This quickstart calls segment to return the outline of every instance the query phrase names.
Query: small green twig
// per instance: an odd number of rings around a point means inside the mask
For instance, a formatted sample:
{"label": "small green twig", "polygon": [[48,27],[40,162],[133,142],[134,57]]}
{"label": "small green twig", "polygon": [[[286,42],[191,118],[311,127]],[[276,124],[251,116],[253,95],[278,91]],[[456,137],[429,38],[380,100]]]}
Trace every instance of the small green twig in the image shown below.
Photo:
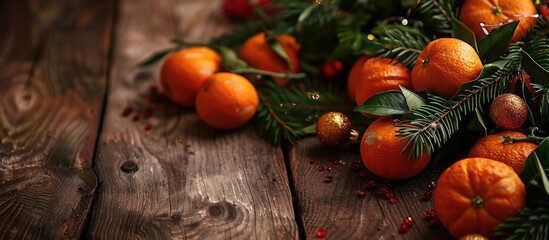
{"label": "small green twig", "polygon": [[239,68],[241,69],[236,69],[230,70],[234,73],[242,74],[243,73],[248,73],[264,75],[270,76],[276,78],[277,78],[300,79],[305,78],[307,74],[303,73],[287,73],[289,72],[283,73],[279,73],[261,70],[253,68]]}
{"label": "small green twig", "polygon": [[545,137],[541,137],[532,135],[522,138],[515,138],[508,135],[503,136],[504,139],[503,144],[512,144],[516,142],[531,142],[539,144],[545,139],[547,138]]}

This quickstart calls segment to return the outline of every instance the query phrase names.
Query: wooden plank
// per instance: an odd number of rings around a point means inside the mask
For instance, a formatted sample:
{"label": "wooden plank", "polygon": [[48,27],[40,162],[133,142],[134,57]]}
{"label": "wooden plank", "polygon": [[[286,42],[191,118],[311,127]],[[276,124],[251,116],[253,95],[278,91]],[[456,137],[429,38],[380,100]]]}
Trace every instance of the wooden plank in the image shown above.
{"label": "wooden plank", "polygon": [[[326,239],[393,239],[397,238],[416,239],[447,239],[451,236],[441,227],[434,227],[423,217],[426,211],[433,208],[432,200],[426,201],[422,200],[425,191],[429,190],[428,183],[435,179],[436,174],[430,170],[426,170],[418,176],[405,180],[387,182],[378,178],[367,172],[362,164],[358,144],[348,144],[337,150],[328,150],[315,136],[301,141],[292,150],[290,155],[291,167],[298,199],[300,211],[307,239],[314,239],[321,228],[327,231]],[[398,201],[392,205],[385,196],[378,196],[377,192],[383,185],[389,185],[389,190],[394,193]],[[399,235],[399,227],[407,216],[413,217],[415,223],[408,233]],[[374,188],[367,188],[368,181],[373,179],[376,184]],[[325,176],[333,176],[333,181],[328,183],[323,181]],[[360,189],[366,191],[366,196],[359,196],[356,191]],[[319,171],[319,167],[326,167],[331,166],[331,170]],[[354,164],[359,164],[360,170],[356,169]]]}
{"label": "wooden plank", "polygon": [[91,168],[94,149],[97,136],[106,82],[106,70],[113,11],[112,1],[4,1],[1,9],[4,27],[0,39],[0,179],[0,239],[36,239],[79,238],[92,201],[97,180]]}
{"label": "wooden plank", "polygon": [[[142,238],[153,239],[184,238],[201,239],[263,239],[268,238],[297,239],[297,230],[282,150],[274,148],[258,137],[250,126],[232,131],[221,131],[212,129],[201,122],[192,108],[181,108],[168,103],[148,104],[145,100],[151,85],[158,85],[158,65],[147,69],[140,69],[133,66],[155,51],[169,47],[169,40],[178,35],[187,41],[202,42],[229,29],[224,27],[220,17],[208,17],[218,15],[219,0],[187,1],[160,1],[128,0],[120,2],[120,15],[116,38],[116,48],[111,76],[111,82],[104,128],[100,138],[96,170],[101,183],[90,227],[90,239],[133,239]],[[145,107],[150,106],[154,111],[150,118],[133,121],[133,115],[126,117],[120,116],[128,106],[142,114]]]}

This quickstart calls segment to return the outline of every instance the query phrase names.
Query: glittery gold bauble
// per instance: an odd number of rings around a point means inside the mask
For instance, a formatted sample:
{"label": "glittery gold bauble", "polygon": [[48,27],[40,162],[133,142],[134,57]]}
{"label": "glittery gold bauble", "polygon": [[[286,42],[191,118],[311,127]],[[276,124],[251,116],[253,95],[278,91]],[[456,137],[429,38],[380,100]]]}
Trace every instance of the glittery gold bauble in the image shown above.
{"label": "glittery gold bauble", "polygon": [[342,113],[338,112],[328,112],[319,118],[316,124],[316,134],[318,139],[322,142],[328,146],[333,147],[340,145],[348,141],[351,137],[355,135],[356,131],[352,130],[352,125],[350,121],[347,116]]}
{"label": "glittery gold bauble", "polygon": [[493,123],[500,128],[504,130],[515,130],[521,127],[525,121],[527,117],[527,106],[523,99],[515,94],[509,93],[505,93],[495,98],[490,106],[490,117]]}

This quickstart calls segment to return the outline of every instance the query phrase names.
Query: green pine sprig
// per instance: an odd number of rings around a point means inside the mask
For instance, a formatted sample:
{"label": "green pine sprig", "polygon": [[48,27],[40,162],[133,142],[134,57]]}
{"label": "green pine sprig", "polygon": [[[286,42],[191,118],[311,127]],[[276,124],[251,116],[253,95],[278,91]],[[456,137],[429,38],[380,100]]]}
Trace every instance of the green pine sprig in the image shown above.
{"label": "green pine sprig", "polygon": [[453,13],[454,0],[420,0],[413,10],[419,13],[420,17],[430,28],[434,29],[437,34],[448,36],[452,35],[452,18],[455,18],[454,11]]}
{"label": "green pine sprig", "polygon": [[493,235],[499,239],[520,239],[543,240],[547,239],[547,236],[549,236],[549,208],[540,207],[535,209],[531,208],[524,208],[520,213],[518,217],[511,219],[500,225],[496,229]]}
{"label": "green pine sprig", "polygon": [[419,158],[425,154],[430,154],[447,142],[453,134],[459,130],[460,123],[466,115],[485,105],[497,96],[505,92],[511,78],[517,74],[521,58],[517,48],[520,49],[517,45],[514,45],[505,59],[485,66],[479,78],[469,83],[462,87],[456,96],[449,100],[443,98],[435,95],[429,94],[428,103],[414,110],[412,110],[408,120],[403,121],[401,127],[397,133],[407,141],[406,146],[403,150],[410,149],[409,158]]}
{"label": "green pine sprig", "polygon": [[413,27],[407,27],[396,24],[388,24],[384,25],[380,25],[371,31],[377,36],[374,40],[374,44],[381,47],[379,53],[381,57],[396,59],[402,64],[410,69],[413,68],[418,56],[428,43],[433,40],[418,29]]}
{"label": "green pine sprig", "polygon": [[352,103],[342,94],[330,89],[314,88],[309,86],[307,92],[296,87],[288,88],[281,88],[271,82],[267,82],[267,86],[257,88],[260,100],[260,105],[257,112],[255,120],[259,129],[259,134],[275,145],[279,145],[283,142],[293,144],[303,137],[310,134],[314,134],[314,124],[317,119],[325,113],[331,111],[339,111],[345,113],[353,112]]}

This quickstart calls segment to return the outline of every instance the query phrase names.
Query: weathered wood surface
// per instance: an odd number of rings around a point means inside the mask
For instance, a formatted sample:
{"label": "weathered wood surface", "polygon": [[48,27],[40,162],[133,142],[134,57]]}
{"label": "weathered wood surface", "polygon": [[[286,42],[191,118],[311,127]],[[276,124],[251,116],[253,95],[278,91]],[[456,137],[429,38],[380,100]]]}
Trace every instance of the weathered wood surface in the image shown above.
{"label": "weathered wood surface", "polygon": [[111,1],[0,1],[0,203],[0,239],[79,238],[92,202],[97,180],[92,170],[92,161],[101,115],[101,110],[106,84],[108,53],[114,6]]}
{"label": "weathered wood surface", "polygon": [[[119,16],[107,109],[100,138],[96,168],[101,185],[98,190],[88,237],[96,239],[166,239],[170,238],[217,239],[294,239],[298,237],[298,233],[282,150],[271,146],[256,135],[254,129],[248,127],[231,131],[214,130],[200,121],[192,108],[185,109],[165,104],[154,110],[152,117],[134,121],[132,116],[122,118],[121,114],[128,105],[139,111],[147,106],[143,97],[149,92],[149,86],[158,82],[158,66],[146,69],[137,69],[134,65],[156,51],[170,46],[169,39],[179,36],[187,41],[203,42],[228,30],[218,12],[219,0],[185,1],[163,1],[125,0],[120,2]],[[145,130],[147,124],[151,124],[152,130]]]}
{"label": "weathered wood surface", "polygon": [[[54,1],[9,0],[0,2],[0,239],[50,239],[54,238],[133,239],[295,239],[300,238],[315,239],[318,229],[327,230],[326,239],[449,239],[445,229],[431,227],[423,218],[424,212],[432,207],[432,202],[420,200],[429,180],[434,180],[433,173],[427,171],[419,177],[391,183],[398,202],[392,205],[383,197],[375,196],[381,182],[364,197],[358,197],[355,190],[362,189],[372,175],[360,176],[360,171],[352,170],[352,164],[361,160],[357,145],[350,144],[339,150],[328,150],[314,137],[303,140],[291,148],[275,148],[260,138],[252,126],[230,131],[221,131],[210,128],[200,121],[192,108],[181,108],[165,102],[156,102],[150,92],[150,85],[158,85],[158,65],[142,69],[134,66],[155,51],[170,47],[170,40],[175,37],[194,42],[203,42],[231,29],[231,24],[219,14],[219,0],[118,0],[78,0]],[[408,234],[398,234],[399,226],[408,215],[417,222]],[[134,110],[128,117],[120,116],[127,106]],[[335,179],[328,184],[322,180],[328,174]],[[320,166],[332,166],[332,170],[317,171]],[[341,159],[345,164],[334,164],[330,159]],[[150,117],[143,116],[146,108],[150,108]],[[140,120],[133,120],[136,113],[140,113]]]}
{"label": "weathered wood surface", "polygon": [[[362,164],[358,144],[349,144],[338,150],[326,149],[320,141],[314,137],[302,140],[294,147],[289,156],[302,221],[307,239],[314,239],[319,229],[323,229],[327,231],[326,239],[393,239],[397,238],[416,239],[447,239],[451,236],[441,227],[435,227],[423,218],[426,211],[433,208],[432,200],[426,201],[422,199],[425,191],[429,191],[428,183],[437,179],[434,171],[427,169],[419,176],[404,180],[387,182],[377,178],[367,172]],[[399,234],[400,226],[409,215],[416,222],[407,234]],[[379,196],[377,192],[383,186],[387,187],[397,198],[397,202],[393,204],[384,196]],[[333,181],[329,183],[323,182],[326,176],[333,176]],[[357,190],[366,190],[366,196],[362,197],[357,194]],[[367,187],[368,180],[373,180],[376,185],[372,188]],[[319,167],[323,167],[324,171],[319,171]],[[331,172],[327,169],[331,165]]]}

